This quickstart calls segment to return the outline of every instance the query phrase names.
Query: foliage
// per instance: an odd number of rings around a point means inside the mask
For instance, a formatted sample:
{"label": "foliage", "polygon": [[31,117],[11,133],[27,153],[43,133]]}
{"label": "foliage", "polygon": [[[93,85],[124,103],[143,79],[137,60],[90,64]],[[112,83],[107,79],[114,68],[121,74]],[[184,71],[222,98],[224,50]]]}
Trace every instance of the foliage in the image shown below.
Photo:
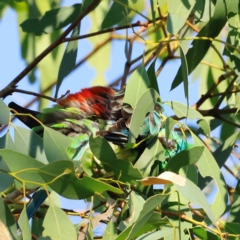
{"label": "foliage", "polygon": [[[115,0],[111,1],[85,0],[84,3],[62,8],[59,0],[45,1],[0,1],[1,18],[4,18],[5,10],[10,7],[15,10],[18,17],[22,55],[27,67],[0,91],[0,121],[3,132],[0,142],[0,185],[1,197],[0,218],[13,239],[92,239],[96,237],[95,229],[101,222],[107,227],[102,233],[102,239],[235,239],[239,238],[240,230],[239,225],[240,193],[238,172],[239,170],[237,142],[239,138],[239,56],[240,16],[238,0],[207,0],[203,1],[187,0]],[[88,148],[78,162],[70,160],[65,152],[70,139],[48,127],[44,127],[44,138],[40,137],[33,131],[14,125],[13,119],[17,112],[11,114],[3,100],[13,93],[30,94],[38,97],[40,108],[47,106],[46,98],[56,102],[57,98],[49,97],[49,91],[56,85],[56,97],[63,82],[72,71],[87,62],[94,67],[99,79],[93,84],[106,84],[104,73],[109,66],[111,46],[120,41],[125,42],[125,50],[124,71],[120,78],[109,85],[122,88],[128,81],[124,101],[133,107],[134,111],[130,124],[130,136],[124,152],[118,152],[116,147],[100,137],[92,136]],[[136,154],[139,144],[137,138],[146,114],[153,109],[160,92],[164,91],[164,81],[171,81],[171,92],[180,88],[186,103],[177,102],[173,100],[162,102],[163,109],[172,109],[173,115],[169,118],[164,111],[161,117],[167,139],[172,129],[194,146],[169,159],[165,173],[158,172],[159,162],[165,162],[163,145],[154,137],[145,140],[147,145],[140,155]],[[52,191],[47,202],[40,207],[29,225],[26,212],[27,201],[38,187]],[[72,211],[70,203],[68,209],[61,208],[56,200],[56,194],[71,199],[83,199],[92,203],[85,212]],[[169,62],[173,62],[180,58],[181,64],[174,79],[161,79],[160,74]],[[35,93],[20,89],[17,85],[27,73],[30,82],[38,82],[42,93]],[[84,38],[93,45],[92,51],[77,63],[78,43]],[[200,99],[191,106],[190,92],[197,90],[191,88],[189,77],[190,73],[192,79],[199,82]],[[81,35],[81,23],[86,17],[91,23],[92,27],[87,34]],[[133,47],[140,42],[143,46],[143,52],[137,56],[133,56]],[[68,216],[79,216],[83,221],[75,226],[70,220]],[[216,128],[220,132],[219,137],[214,137]],[[12,127],[14,134],[14,140],[9,131]],[[67,43],[64,51],[62,43]],[[40,78],[36,74],[37,69],[40,73]],[[16,230],[21,227],[21,234]],[[229,179],[234,179],[234,185]]]}

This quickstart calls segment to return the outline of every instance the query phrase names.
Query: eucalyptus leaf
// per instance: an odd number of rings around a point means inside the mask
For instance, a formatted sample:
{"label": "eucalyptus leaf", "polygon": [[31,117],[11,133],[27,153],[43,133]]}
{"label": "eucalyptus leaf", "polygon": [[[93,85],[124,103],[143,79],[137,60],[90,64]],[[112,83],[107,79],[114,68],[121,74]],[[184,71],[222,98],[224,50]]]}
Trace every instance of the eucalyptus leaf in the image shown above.
{"label": "eucalyptus leaf", "polygon": [[44,227],[43,236],[48,236],[52,238],[50,239],[57,239],[61,240],[70,239],[77,239],[77,232],[76,232],[73,224],[63,210],[53,204],[52,203],[48,209],[48,210],[44,219],[43,226]]}
{"label": "eucalyptus leaf", "polygon": [[8,124],[8,123],[10,119],[10,111],[6,104],[0,99],[0,113],[1,111],[0,118],[0,124],[4,125]]}
{"label": "eucalyptus leaf", "polygon": [[76,4],[71,6],[58,8],[47,11],[42,18],[31,18],[26,20],[22,23],[19,25],[23,28],[22,29],[24,32],[33,33],[36,35],[40,35],[46,33],[50,33],[54,31],[58,30],[68,25],[69,24],[79,16],[81,12],[81,4]]}

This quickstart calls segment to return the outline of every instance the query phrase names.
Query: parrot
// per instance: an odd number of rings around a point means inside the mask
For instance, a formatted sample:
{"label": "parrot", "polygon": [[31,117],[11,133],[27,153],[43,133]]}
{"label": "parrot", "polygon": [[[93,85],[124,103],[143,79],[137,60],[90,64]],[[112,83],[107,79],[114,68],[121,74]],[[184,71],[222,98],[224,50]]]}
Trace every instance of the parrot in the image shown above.
{"label": "parrot", "polygon": [[[33,118],[37,119],[45,125],[67,136],[71,139],[71,143],[67,150],[68,156],[73,160],[79,160],[87,147],[89,139],[91,134],[95,135],[99,135],[103,137],[108,141],[116,145],[123,146],[128,140],[129,125],[133,111],[130,105],[123,103],[125,89],[119,90],[114,90],[113,88],[100,86],[93,86],[95,87],[85,88],[78,92],[73,94],[69,94],[65,97],[57,100],[57,104],[53,107],[44,109],[40,112],[35,111],[24,108],[13,102],[9,103],[9,107],[13,113],[20,113],[15,116],[35,132],[43,137],[43,126]],[[165,155],[166,159],[171,158],[179,152],[187,148],[187,144],[185,140],[179,137],[176,132],[171,131],[168,140],[165,136],[165,130],[162,126],[161,120],[162,104],[157,100],[153,111],[147,114],[141,127],[139,136],[137,140],[145,139],[149,136],[154,136],[158,135],[159,140],[165,149]],[[28,220],[30,219],[45,200],[48,195],[45,190],[39,188],[32,197],[28,204],[27,209]],[[167,161],[162,166],[163,171]],[[30,113],[34,118],[30,117]],[[21,113],[26,115],[19,115]]]}

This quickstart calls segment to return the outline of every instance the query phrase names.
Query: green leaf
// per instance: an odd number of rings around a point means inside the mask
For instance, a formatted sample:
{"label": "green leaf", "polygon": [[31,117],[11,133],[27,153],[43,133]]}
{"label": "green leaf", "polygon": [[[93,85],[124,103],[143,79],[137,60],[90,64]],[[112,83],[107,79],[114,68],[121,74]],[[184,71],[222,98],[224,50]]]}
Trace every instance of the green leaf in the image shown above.
{"label": "green leaf", "polygon": [[[162,218],[160,213],[154,212],[152,214],[146,223],[140,228],[138,230],[135,235],[135,238],[139,236],[143,236],[143,234],[148,233],[152,232],[150,231],[155,231],[159,226],[163,227],[165,224],[169,224],[169,221],[167,217]],[[134,225],[131,225],[119,234],[118,237],[114,240],[126,240],[130,232]],[[136,239],[140,239],[139,240],[142,238],[140,237]],[[171,228],[173,231],[175,230]],[[168,234],[164,233],[166,234],[165,236]],[[145,237],[144,238],[145,240]]]}
{"label": "green leaf", "polygon": [[[0,198],[0,207],[1,211],[0,212],[0,216],[1,222],[5,225],[13,239],[17,239],[17,230],[15,221],[11,211],[8,206],[4,201],[3,198]],[[1,227],[1,233],[3,233],[3,229]]]}
{"label": "green leaf", "polygon": [[44,183],[43,179],[41,177],[38,173],[38,169],[44,165],[44,164],[28,156],[11,150],[5,149],[0,149],[0,155],[7,166],[10,172],[14,174],[17,178],[26,183],[27,183],[27,187],[30,188],[38,187],[39,185]]}
{"label": "green leaf", "polygon": [[0,149],[6,148],[8,149],[15,150],[15,146],[10,134],[9,131],[5,134],[5,135],[0,138]]}
{"label": "green leaf", "polygon": [[143,206],[141,211],[137,220],[134,224],[127,238],[125,239],[134,239],[138,231],[146,224],[153,213],[154,209],[163,202],[163,201],[166,197],[166,195],[165,195],[158,194],[154,196],[149,198],[148,199]]}
{"label": "green leaf", "polygon": [[117,229],[112,219],[111,219],[107,225],[106,229],[105,230],[103,235],[102,240],[112,240],[116,238],[117,236]]}
{"label": "green leaf", "polygon": [[239,185],[240,184],[239,179],[236,187],[236,191],[239,193],[235,194],[232,194],[233,200],[233,205],[232,203],[231,208],[229,212],[229,216],[228,221],[231,222],[240,222],[240,214],[239,216],[240,208],[240,204]]}
{"label": "green leaf", "polygon": [[228,239],[231,240],[235,240],[239,239],[240,229],[240,225],[239,223],[229,222],[221,222],[223,225],[226,232],[230,234],[233,234],[238,235],[236,237],[228,236]]}
{"label": "green leaf", "polygon": [[[208,122],[204,116],[202,116],[202,114],[191,107],[189,107],[186,105],[182,103],[173,101],[170,101],[162,103],[169,106],[173,109],[173,110],[175,114],[176,114],[178,118],[185,118],[185,117],[192,120],[195,119],[200,119],[204,121],[204,131],[207,137],[211,136],[210,135],[210,127]],[[203,123],[200,124],[203,126]]]}
{"label": "green leaf", "polygon": [[211,136],[210,135],[211,129],[208,121],[204,119],[205,120],[201,119],[197,121],[197,125],[198,124],[200,128],[197,132],[198,134],[199,132],[199,131],[205,135],[207,137]]}
{"label": "green leaf", "polygon": [[225,210],[226,208],[228,199],[228,195],[224,179],[220,170],[220,169],[213,156],[210,152],[204,145],[200,139],[192,132],[191,133],[194,143],[195,146],[204,146],[204,151],[200,159],[197,164],[198,168],[199,171],[203,178],[207,177],[208,176],[214,179],[215,182],[218,188],[218,191],[214,199],[213,203],[211,207],[216,219],[220,217]]}
{"label": "green leaf", "polygon": [[[225,4],[230,2],[232,0],[227,0],[225,1],[217,1],[216,4],[214,13],[212,17],[208,23],[202,28],[196,37],[207,37],[214,38],[218,36],[222,29],[225,25],[227,21]],[[199,40],[197,39],[192,42],[192,48],[190,48],[186,55],[186,58],[189,71],[189,75],[196,68],[207,52],[211,44],[211,40]],[[182,83],[183,79],[182,78],[182,73],[181,66],[178,70],[177,74],[172,84],[171,89],[172,90]],[[174,0],[170,0],[173,1],[174,3]]]}
{"label": "green leaf", "polygon": [[204,117],[199,112],[192,108],[182,103],[173,101],[167,101],[162,104],[170,106],[174,112],[177,116],[179,118],[188,117],[186,118],[193,119],[197,119],[195,118],[203,119]]}
{"label": "green leaf", "polygon": [[64,135],[48,127],[44,126],[44,139],[43,137],[44,148],[47,158],[48,161],[51,162],[58,160],[63,160],[70,159],[67,154],[67,149],[71,143],[72,142],[71,139]]}
{"label": "green leaf", "polygon": [[113,150],[109,144],[105,139],[98,136],[99,137],[93,138],[91,135],[89,142],[90,148],[92,152],[101,162],[102,163],[107,165],[114,173],[117,179],[124,182],[128,182],[134,184],[135,184],[136,179],[141,179],[142,175],[141,174],[137,168],[133,167],[132,163],[128,162],[129,161],[117,159],[115,154]]}
{"label": "green leaf", "polygon": [[155,231],[147,233],[144,233],[146,234],[139,236],[141,237],[136,238],[136,240],[143,240],[141,239],[147,240],[158,239],[162,239],[164,237],[165,240],[167,240],[166,237],[170,235],[172,240],[172,236],[173,237],[175,233],[175,229],[171,227],[167,227],[169,228],[163,228],[160,230]]}
{"label": "green leaf", "polygon": [[194,7],[195,16],[198,23],[200,21],[205,22],[209,21],[213,14],[214,6],[213,2],[208,0],[209,1],[196,1],[196,3]]}
{"label": "green leaf", "polygon": [[183,176],[187,178],[197,185],[198,183],[198,173],[197,169],[195,165],[189,165],[182,167],[179,171],[179,175]]}
{"label": "green leaf", "polygon": [[[128,0],[121,0],[120,2],[123,4],[119,4],[119,3],[114,1],[111,7],[106,14],[106,15],[102,23],[101,28],[102,29],[108,28],[111,27],[116,24],[120,22],[126,15],[126,9],[128,5]],[[124,5],[126,6],[123,6]]]}
{"label": "green leaf", "polygon": [[201,227],[197,227],[199,226],[195,227],[189,229],[194,235],[203,240],[220,240],[220,238],[216,235],[209,231],[208,231],[205,229]]}
{"label": "green leaf", "polygon": [[81,4],[76,4],[69,7],[64,7],[53,9],[49,11],[46,12],[42,18],[31,18],[26,20],[22,23],[19,25],[23,28],[22,29],[24,32],[33,33],[36,35],[41,35],[44,33],[50,33],[54,31],[58,30],[66,26],[71,23],[80,15],[81,9]]}
{"label": "green leaf", "polygon": [[165,171],[165,172],[158,176],[158,178],[171,181],[179,192],[182,195],[192,203],[197,205],[203,208],[209,218],[214,225],[216,225],[216,218],[205,196],[198,186],[196,186],[193,182],[188,179],[174,173]]}
{"label": "green leaf", "polygon": [[88,176],[92,176],[94,174],[93,170],[93,166],[94,156],[89,147],[87,147],[84,152],[81,158],[80,166],[83,170]]}
{"label": "green leaf", "polygon": [[[69,41],[67,45],[61,62],[58,74],[57,82],[56,87],[55,98],[57,98],[58,92],[61,85],[64,79],[74,68],[76,64],[77,53],[78,47],[78,41]],[[71,37],[74,37],[79,35],[80,30],[80,26],[76,26],[73,31]]]}
{"label": "green leaf", "polygon": [[169,0],[168,3],[168,10],[167,27],[168,32],[175,35],[176,34],[178,33],[180,29],[184,26],[185,22],[189,16],[196,2],[196,0],[186,0],[178,1],[177,5],[175,0]]}
{"label": "green leaf", "polygon": [[0,118],[0,124],[4,125],[8,124],[8,123],[10,119],[10,111],[6,104],[0,99],[0,113],[1,111]]}
{"label": "green leaf", "polygon": [[188,83],[188,67],[186,59],[183,51],[181,46],[179,46],[181,60],[181,64],[182,76],[184,88],[185,97],[187,100],[187,104],[189,107],[189,99],[188,86],[189,88]]}
{"label": "green leaf", "polygon": [[44,219],[43,224],[44,229],[43,234],[44,237],[48,236],[52,239],[64,240],[69,239],[77,239],[77,233],[73,224],[70,220],[67,214],[61,209],[53,204],[52,203],[48,209],[48,210]]}
{"label": "green leaf", "polygon": [[30,240],[32,239],[31,235],[31,231],[30,226],[28,220],[26,209],[26,207],[25,205],[20,215],[18,222],[19,226],[21,230],[22,234],[24,240]]}
{"label": "green leaf", "polygon": [[155,1],[154,0],[150,0],[151,10],[152,18],[154,26],[155,28],[156,24],[156,5],[157,5]]}
{"label": "green leaf", "polygon": [[169,139],[169,137],[174,125],[179,122],[177,122],[177,121],[169,117],[168,117],[165,122],[165,127],[166,139]]}
{"label": "green leaf", "polygon": [[55,161],[39,169],[39,173],[46,183],[48,183],[51,188],[59,194],[64,197],[72,199],[82,199],[87,198],[96,194],[101,194],[105,191],[110,191],[121,194],[122,192],[121,190],[99,180],[86,176],[80,179],[77,178],[75,172],[73,161],[64,160],[66,161]]}
{"label": "green leaf", "polygon": [[234,147],[235,143],[239,137],[240,132],[238,131],[234,133],[231,136],[226,139],[225,140],[222,145],[217,148],[217,149],[213,154],[214,158],[216,159],[218,164],[220,168],[222,167],[229,157]]}
{"label": "green leaf", "polygon": [[129,200],[129,215],[127,219],[125,220],[120,222],[119,227],[120,230],[123,230],[133,225],[134,222],[138,219],[140,212],[141,211],[143,206],[145,202],[144,198],[138,193],[133,191],[130,193]]}
{"label": "green leaf", "polygon": [[40,161],[43,163],[48,163],[47,159],[46,158],[45,153],[43,149],[43,142],[42,138],[33,131],[28,129],[16,126],[14,126],[14,134],[15,148],[17,152],[27,155]]}
{"label": "green leaf", "polygon": [[180,168],[183,168],[181,167],[186,166],[192,164],[196,164],[201,157],[204,151],[204,147],[202,146],[195,146],[197,147],[192,147],[192,148],[188,150],[184,150],[179,153],[172,158],[170,160],[167,165],[165,170],[167,171],[171,171],[177,173],[179,172]]}
{"label": "green leaf", "polygon": [[[193,217],[191,213],[191,211],[187,205],[182,205],[177,201],[171,201],[169,197],[165,199],[164,203],[161,204],[161,208],[163,212],[164,211],[170,212],[174,214],[183,214],[187,217],[185,218],[193,219]],[[185,221],[179,221],[179,218],[174,218],[170,217],[172,218],[168,220],[172,221],[170,225],[164,225],[162,228],[162,230],[166,230],[170,228],[174,230],[178,230],[171,226],[176,226],[174,227],[180,226],[180,228],[177,234],[179,240],[180,239],[185,240],[189,240],[189,235],[186,235],[185,229],[191,228],[192,227],[192,223]],[[170,232],[168,237],[167,235],[167,239],[171,240],[174,238],[174,234],[171,239],[171,237]],[[179,196],[182,197],[182,196],[183,195]]]}
{"label": "green leaf", "polygon": [[142,95],[149,87],[150,83],[147,73],[143,64],[137,68],[130,77],[127,84],[123,102],[129,104],[134,109],[136,106],[138,101]]}
{"label": "green leaf", "polygon": [[149,87],[155,89],[155,91],[159,93],[159,91],[156,75],[155,71],[155,67],[156,59],[155,62],[154,60],[148,69],[147,72],[150,83]]}
{"label": "green leaf", "polygon": [[[7,189],[13,182],[13,178],[5,172],[8,172],[9,170],[8,166],[6,164],[2,159],[2,157],[0,157],[0,169],[3,171],[0,171],[0,183],[1,181],[0,188],[0,192],[1,192]],[[15,148],[13,141],[8,131],[4,136],[0,138],[0,149],[9,149],[14,150]]]}
{"label": "green leaf", "polygon": [[160,140],[159,142],[157,135],[147,146],[142,154],[139,158],[134,166],[139,169],[142,174],[144,177],[149,176],[151,169],[153,165],[156,160],[163,161],[165,161],[165,152],[163,147],[162,146]]}
{"label": "green leaf", "polygon": [[141,96],[137,103],[136,103],[134,111],[133,111],[130,123],[129,130],[129,142],[135,142],[135,139],[139,136],[140,132],[140,127],[142,126],[147,113],[152,112],[154,109],[156,101],[160,98],[159,94],[153,89],[147,89]]}

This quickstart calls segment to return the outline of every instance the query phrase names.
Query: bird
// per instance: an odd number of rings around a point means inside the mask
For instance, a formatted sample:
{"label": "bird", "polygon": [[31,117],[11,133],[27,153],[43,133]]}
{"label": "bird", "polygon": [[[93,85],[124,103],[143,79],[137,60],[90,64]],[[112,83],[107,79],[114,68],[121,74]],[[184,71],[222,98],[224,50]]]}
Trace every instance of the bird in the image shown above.
{"label": "bird", "polygon": [[[13,102],[8,105],[12,112],[17,114],[15,116],[35,132],[43,137],[43,127],[39,122],[65,135],[71,139],[71,143],[67,150],[68,157],[76,161],[80,159],[85,149],[87,148],[89,139],[91,134],[95,135],[99,135],[103,137],[108,141],[118,146],[124,150],[124,144],[128,142],[129,125],[133,111],[131,106],[123,103],[125,89],[117,90],[109,87],[97,86],[85,88],[78,92],[73,94],[69,94],[65,97],[57,100],[57,104],[51,108],[47,108],[40,112],[35,111],[24,108]],[[160,101],[156,101],[155,106],[153,111],[147,114],[141,127],[137,142],[146,139],[150,136],[157,136],[165,149],[165,155],[167,160],[186,148],[186,141],[178,136],[174,131],[171,131],[168,139],[166,139],[165,129],[162,126],[161,118],[162,108]],[[32,197],[27,206],[27,214],[30,220],[36,211],[48,196],[45,190],[39,188]],[[168,162],[164,161],[161,166],[163,171]],[[141,146],[146,147],[145,142]],[[138,159],[137,156],[133,159]]]}

